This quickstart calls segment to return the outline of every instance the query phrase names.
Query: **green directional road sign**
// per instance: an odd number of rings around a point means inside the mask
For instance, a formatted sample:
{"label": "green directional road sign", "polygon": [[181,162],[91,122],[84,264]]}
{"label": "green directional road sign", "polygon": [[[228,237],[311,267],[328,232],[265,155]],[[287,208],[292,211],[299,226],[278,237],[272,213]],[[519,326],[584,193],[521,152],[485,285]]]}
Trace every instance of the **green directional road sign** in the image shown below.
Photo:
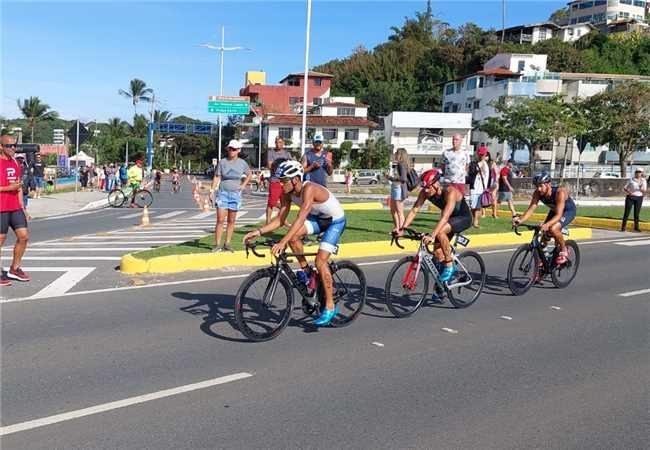
{"label": "green directional road sign", "polygon": [[250,110],[250,101],[243,101],[239,100],[235,101],[231,100],[219,100],[212,100],[208,101],[208,112],[211,113],[227,114],[240,115],[245,115],[249,114]]}

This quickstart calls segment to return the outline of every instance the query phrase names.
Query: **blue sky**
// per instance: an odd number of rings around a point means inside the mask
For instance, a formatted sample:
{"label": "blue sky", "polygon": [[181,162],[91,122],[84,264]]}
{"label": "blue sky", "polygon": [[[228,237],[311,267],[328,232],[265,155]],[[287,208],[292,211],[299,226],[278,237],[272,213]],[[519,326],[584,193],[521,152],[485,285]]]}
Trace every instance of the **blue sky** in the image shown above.
{"label": "blue sky", "polygon": [[[143,78],[161,100],[157,108],[208,120],[216,120],[216,116],[207,113],[207,96],[219,94],[219,54],[196,45],[205,42],[219,43],[221,25],[226,26],[226,45],[244,45],[253,51],[228,53],[225,60],[224,95],[237,95],[247,69],[267,71],[267,82],[276,83],[288,72],[301,71],[303,67],[306,7],[306,1],[276,1],[128,2],[124,1],[104,2],[91,1],[55,2],[11,1],[3,0],[0,12],[1,104],[0,115],[10,118],[18,117],[16,99],[36,95],[67,119],[77,118],[104,121],[114,115],[131,121],[133,110],[131,104],[117,94],[118,88],[127,88],[131,78]],[[392,25],[400,25],[405,17],[425,8],[426,1],[339,1],[313,0],[310,66],[347,56],[354,47],[361,45],[371,48],[387,39]],[[454,26],[471,21],[483,27],[500,27],[500,1],[433,1],[433,14]],[[567,2],[508,0],[506,25],[541,21]],[[143,112],[149,106],[140,105],[138,111]]]}

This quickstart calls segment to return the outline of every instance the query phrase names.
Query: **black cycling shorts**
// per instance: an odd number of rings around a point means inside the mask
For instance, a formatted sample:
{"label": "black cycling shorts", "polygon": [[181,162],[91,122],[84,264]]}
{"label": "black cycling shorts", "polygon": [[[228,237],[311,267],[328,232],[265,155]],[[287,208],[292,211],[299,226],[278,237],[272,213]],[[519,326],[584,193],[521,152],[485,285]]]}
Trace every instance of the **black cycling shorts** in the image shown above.
{"label": "black cycling shorts", "polygon": [[5,212],[0,212],[0,234],[6,235],[10,226],[14,231],[21,228],[27,228],[27,220],[24,211],[21,209],[13,211]]}
{"label": "black cycling shorts", "polygon": [[464,231],[470,228],[472,224],[472,217],[469,213],[457,216],[453,216],[449,218],[448,222],[452,230],[448,235],[451,240],[454,234],[459,234]]}

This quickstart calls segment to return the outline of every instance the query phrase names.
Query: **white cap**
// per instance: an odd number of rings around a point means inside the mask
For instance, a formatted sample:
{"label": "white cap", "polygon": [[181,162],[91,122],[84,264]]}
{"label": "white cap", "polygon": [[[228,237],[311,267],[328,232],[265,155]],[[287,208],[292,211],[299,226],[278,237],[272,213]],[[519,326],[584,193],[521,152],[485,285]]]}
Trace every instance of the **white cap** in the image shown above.
{"label": "white cap", "polygon": [[236,149],[241,149],[242,147],[242,145],[240,141],[235,139],[233,139],[228,143],[228,147]]}

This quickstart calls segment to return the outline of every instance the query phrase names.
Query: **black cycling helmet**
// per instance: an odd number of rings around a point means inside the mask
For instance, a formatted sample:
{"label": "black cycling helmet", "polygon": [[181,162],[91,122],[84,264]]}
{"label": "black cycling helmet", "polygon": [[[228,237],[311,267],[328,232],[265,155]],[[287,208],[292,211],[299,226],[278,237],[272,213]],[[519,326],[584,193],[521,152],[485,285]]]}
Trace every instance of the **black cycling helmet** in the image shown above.
{"label": "black cycling helmet", "polygon": [[548,172],[544,171],[543,171],[534,175],[533,179],[533,183],[536,187],[542,184],[549,183],[552,181],[552,178]]}

